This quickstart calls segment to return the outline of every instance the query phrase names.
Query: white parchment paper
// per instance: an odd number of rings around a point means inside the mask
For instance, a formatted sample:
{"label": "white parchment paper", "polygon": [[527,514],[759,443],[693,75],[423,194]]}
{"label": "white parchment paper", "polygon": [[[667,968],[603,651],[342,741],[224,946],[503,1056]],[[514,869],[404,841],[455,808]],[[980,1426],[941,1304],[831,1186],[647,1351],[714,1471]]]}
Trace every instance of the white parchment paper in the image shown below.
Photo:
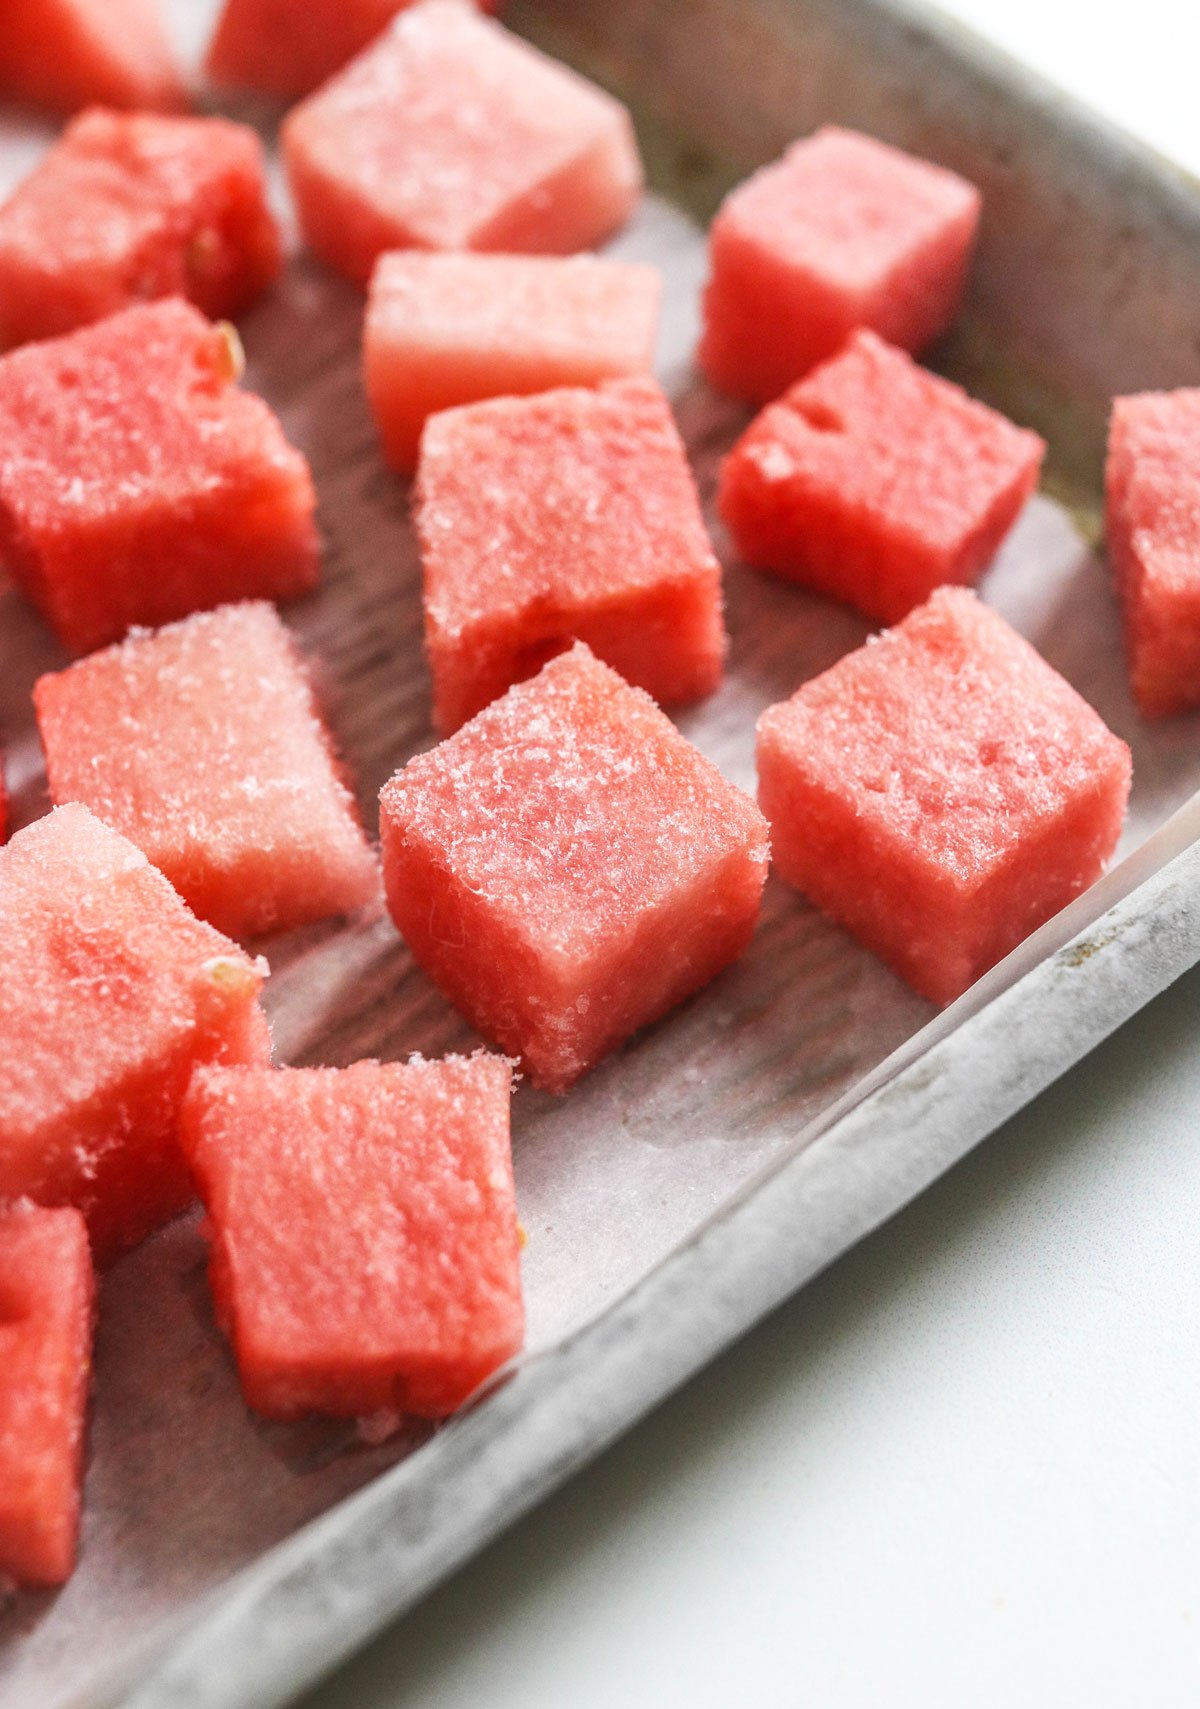
{"label": "white parchment paper", "polygon": [[[798,1130],[926,1022],[933,1012],[866,952],[772,879],[760,930],[747,956],[710,989],[611,1059],[563,1101],[522,1088],[513,1108],[531,1350],[545,1347],[619,1295],[793,1140]],[[12,1596],[0,1609],[0,1707],[91,1703],[228,1575],[421,1442],[418,1430],[369,1448],[341,1425],[268,1426],[247,1413],[210,1311],[195,1220],[184,1219],[125,1260],[103,1282],[81,1568],[61,1594]],[[333,276],[297,259],[280,289],[244,323],[249,385],[265,393],[314,465],[327,548],[324,589],[286,615],[317,656],[334,730],[357,776],[364,813],[373,830],[377,789],[410,754],[429,743],[428,682],[420,650],[419,572],[407,513],[407,488],[380,461],[359,378],[360,296]],[[1200,786],[1200,718],[1143,727],[1129,702],[1110,582],[1060,507],[1035,499],[981,588],[1134,748],[1134,790],[1122,853],[1136,847]],[[332,1062],[470,1047],[475,1038],[414,965],[385,919],[319,928],[262,945],[274,966],[266,997],[282,1062]],[[868,628],[852,613],[729,564],[726,588],[734,653],[725,687],[679,724],[737,783],[753,788],[753,727],[758,712],[863,640]],[[704,257],[702,237],[683,216],[651,198],[615,251],[662,265],[668,282],[659,374],[673,395],[707,503],[720,457],[746,417],[698,383],[690,367]],[[0,592],[0,715],[18,824],[45,811],[44,776],[28,694],[37,674],[65,662],[39,620],[11,591]],[[17,180],[45,145],[50,129],[9,117],[0,122],[0,188]],[[209,4],[176,0],[181,39],[201,39]]]}

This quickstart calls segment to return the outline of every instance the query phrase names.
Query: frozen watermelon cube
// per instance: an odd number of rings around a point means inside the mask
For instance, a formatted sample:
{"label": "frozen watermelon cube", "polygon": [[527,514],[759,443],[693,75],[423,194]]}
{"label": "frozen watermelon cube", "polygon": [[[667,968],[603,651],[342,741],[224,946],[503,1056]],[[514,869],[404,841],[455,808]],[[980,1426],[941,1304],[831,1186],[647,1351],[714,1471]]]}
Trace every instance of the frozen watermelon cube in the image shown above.
{"label": "frozen watermelon cube", "polygon": [[131,624],[155,625],[235,599],[299,595],[314,586],[318,560],[313,487],[307,461],[285,441],[280,422],[262,400],[236,388],[236,342],[178,298],[127,310],[68,336],[27,346],[0,359],[0,555],[67,648],[80,654],[120,638]]}
{"label": "frozen watermelon cube", "polygon": [[168,40],[158,0],[4,0],[0,8],[0,92],[69,113],[94,103],[127,109],[178,110],[188,103]]}
{"label": "frozen watermelon cube", "polygon": [[183,1108],[182,1139],[208,1212],[211,1280],[218,1316],[233,1345],[245,1396],[256,1411],[283,1418],[314,1411],[353,1417],[385,1412],[437,1417],[450,1413],[521,1347],[524,1324],[510,1139],[511,1065],[502,1057],[481,1055],[404,1063],[361,1062],[343,1069],[201,1069],[193,1079]]}
{"label": "frozen watermelon cube", "polygon": [[1130,783],[1130,751],[1066,682],[996,614],[963,589],[937,590],[927,604],[762,715],[758,729],[759,796],[779,873],[884,959],[924,997],[947,1004],[1100,875],[1119,837]]}
{"label": "frozen watermelon cube", "polygon": [[149,298],[183,294],[212,316],[234,315],[246,308],[277,275],[280,265],[279,237],[265,199],[261,143],[250,128],[218,118],[189,119],[93,109],[75,119],[30,176],[0,210],[0,343],[10,345],[67,332]]}
{"label": "frozen watermelon cube", "polygon": [[364,835],[353,798],[341,777],[303,665],[274,607],[260,601],[198,614],[158,632],[141,632],[36,683],[35,700],[53,800],[81,802],[143,851],[198,916],[237,938],[279,930],[360,908],[379,896],[378,866]]}
{"label": "frozen watermelon cube", "polygon": [[711,692],[720,680],[726,646],[719,567],[705,531],[694,482],[666,398],[651,380],[630,379],[460,407],[431,417],[422,439],[417,482],[417,523],[423,562],[427,649],[434,681],[436,726],[446,734],[578,638],[630,681],[666,704],[692,700]]}
{"label": "frozen watermelon cube", "polygon": [[534,393],[561,386],[591,385],[607,378],[648,373],[652,367],[662,280],[656,268],[594,256],[515,256],[407,251],[382,256],[372,276],[364,338],[367,389],[389,461],[404,472],[414,468],[423,421],[436,411],[497,396]]}
{"label": "frozen watermelon cube", "polygon": [[94,1280],[86,1223],[74,1208],[42,1209],[24,1201],[0,1210],[0,1576],[30,1587],[58,1586],[70,1576],[76,1558],[94,1304]]}
{"label": "frozen watermelon cube", "polygon": [[133,845],[78,804],[60,807],[16,834],[0,852],[0,1182],[0,1202],[25,1196],[47,1205],[73,1204],[84,1210],[99,1257],[114,1256],[182,1208],[192,1198],[189,1177],[176,1139],[179,1103],[194,1065],[207,1061],[262,1062],[269,1060],[269,1032],[257,998],[266,968],[191,914],[169,884]]}
{"label": "frozen watermelon cube", "polygon": [[859,332],[842,352],[763,411],[739,441],[722,468],[718,507],[741,555],[752,565],[852,604],[869,617],[895,623],[943,583],[973,583],[988,565],[1036,484],[1045,448],[1043,441],[867,332]]}
{"label": "frozen watermelon cube", "polygon": [[[217,84],[260,91],[266,94],[293,99],[309,93],[365,48],[410,0],[226,0],[206,56],[206,69]],[[479,0],[486,10],[497,10],[495,0]]]}
{"label": "frozen watermelon cube", "polygon": [[289,114],[281,133],[285,157],[304,235],[316,255],[364,284],[380,252],[394,248],[566,252],[593,246],[625,222],[641,189],[641,168],[628,112],[610,96],[520,40],[462,0],[424,0],[401,13],[387,31],[340,74]]}
{"label": "frozen watermelon cube", "polygon": [[768,402],[820,361],[834,354],[856,328],[872,328],[893,344],[918,353],[945,331],[958,311],[981,211],[978,190],[957,175],[858,133],[828,126],[791,146],[782,159],[756,173],[726,198],[710,232],[710,279],[705,292],[700,362],[714,385],[753,403]]}
{"label": "frozen watermelon cube", "polygon": [[684,738],[649,699],[579,645],[549,662],[535,679],[516,686],[440,746],[415,758],[386,785],[380,798],[385,880],[393,918],[419,963],[483,1035],[522,1060],[535,1085],[561,1092],[618,1044],[698,990],[741,953],[753,933],[766,872],[767,829],[755,805]]}
{"label": "frozen watermelon cube", "polygon": [[1122,606],[1132,689],[1139,708],[1146,717],[1159,717],[1200,705],[1200,388],[1163,393],[1143,394],[1116,399],[1112,414],[1107,465],[1107,544]]}

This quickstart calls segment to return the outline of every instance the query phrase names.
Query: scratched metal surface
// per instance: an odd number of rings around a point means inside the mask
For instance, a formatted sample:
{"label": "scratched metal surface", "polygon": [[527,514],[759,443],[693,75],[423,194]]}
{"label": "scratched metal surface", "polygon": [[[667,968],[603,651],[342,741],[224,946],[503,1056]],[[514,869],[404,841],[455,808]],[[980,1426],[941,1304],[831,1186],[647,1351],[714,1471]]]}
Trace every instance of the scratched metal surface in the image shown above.
{"label": "scratched metal surface", "polygon": [[[705,257],[700,222],[725,184],[823,117],[854,122],[964,168],[984,184],[989,208],[973,301],[941,364],[1052,438],[1051,493],[1031,506],[982,588],[1134,747],[1135,787],[1122,856],[1142,851],[1022,961],[1083,930],[1073,961],[1041,961],[1019,988],[1040,1042],[1035,1053],[980,995],[922,1034],[933,1013],[865,952],[772,880],[760,931],[746,959],[701,996],[619,1053],[564,1102],[521,1089],[513,1113],[530,1319],[530,1354],[509,1385],[429,1445],[418,1432],[372,1448],[339,1428],[263,1426],[246,1414],[208,1308],[197,1229],[185,1220],[121,1264],[104,1283],[82,1568],[58,1597],[15,1597],[0,1612],[0,1706],[102,1703],[146,1673],[140,1705],[276,1703],[427,1586],[807,1274],[891,1209],[1200,952],[1192,940],[1193,864],[1194,812],[1160,830],[1200,785],[1200,719],[1141,727],[1129,703],[1107,574],[1093,552],[1104,398],[1116,388],[1192,380],[1200,223],[1189,185],[914,13],[832,0],[547,1],[514,8],[518,25],[634,99],[656,190],[616,250],[660,263],[669,287],[658,369],[675,402],[707,504],[721,455],[745,417],[698,381],[690,362]],[[296,257],[280,290],[244,322],[249,384],[267,395],[314,464],[327,550],[321,593],[286,615],[318,659],[331,717],[373,828],[378,786],[431,736],[407,489],[380,462],[357,372],[362,299],[333,276]],[[385,920],[318,928],[263,945],[274,967],[267,993],[281,1061],[339,1061],[469,1046],[473,1037],[415,967]],[[860,641],[867,629],[853,614],[727,564],[732,659],[726,687],[679,723],[737,781],[750,788],[756,713]],[[38,620],[7,592],[0,595],[0,704],[19,819],[42,812],[44,780],[27,698],[33,679],[62,661]],[[975,1086],[971,1108],[937,1104],[935,1082],[890,1077],[891,1106],[863,1096],[891,1052],[921,1053],[935,1036]],[[0,180],[18,179],[49,133],[11,114],[0,129]],[[213,1630],[154,1661],[235,1571],[250,1568]],[[853,1106],[868,1129],[845,1170],[832,1113]],[[200,41],[210,6],[175,0],[180,39]],[[1127,910],[1116,936],[1086,936],[1091,918],[1112,904]]]}

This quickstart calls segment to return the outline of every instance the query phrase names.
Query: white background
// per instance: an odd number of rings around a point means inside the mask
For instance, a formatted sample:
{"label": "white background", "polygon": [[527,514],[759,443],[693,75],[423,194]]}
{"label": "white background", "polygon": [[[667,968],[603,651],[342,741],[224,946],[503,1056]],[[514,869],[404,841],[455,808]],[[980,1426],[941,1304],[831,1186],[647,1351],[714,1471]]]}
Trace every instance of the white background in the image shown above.
{"label": "white background", "polygon": [[[309,1700],[305,1709],[677,1709],[808,1709],[1076,1709],[1196,1709],[1200,1684],[1200,972],[1186,979],[882,1233],[850,1256]],[[1188,166],[1200,170],[1200,10],[1195,1],[962,0],[950,9]]]}

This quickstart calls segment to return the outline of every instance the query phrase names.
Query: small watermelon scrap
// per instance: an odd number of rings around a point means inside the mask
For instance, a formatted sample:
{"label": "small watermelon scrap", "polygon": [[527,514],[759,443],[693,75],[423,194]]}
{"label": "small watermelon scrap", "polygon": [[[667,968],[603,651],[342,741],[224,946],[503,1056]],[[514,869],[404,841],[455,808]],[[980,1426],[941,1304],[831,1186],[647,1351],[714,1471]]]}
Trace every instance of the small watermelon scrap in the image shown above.
{"label": "small watermelon scrap", "polygon": [[763,411],[738,442],[722,467],[718,507],[741,556],[758,567],[853,605],[869,617],[888,623],[897,622],[943,583],[972,583],[989,564],[1035,486],[1046,446],[1040,439],[867,332],[858,332],[843,351]]}
{"label": "small watermelon scrap", "polygon": [[399,248],[565,253],[595,245],[625,223],[640,193],[642,173],[629,114],[621,104],[564,66],[552,61],[462,0],[424,0],[400,13],[388,30],[336,77],[288,114],[280,138],[304,237],[316,255],[364,285],[380,253]]}
{"label": "small watermelon scrap", "polygon": [[68,114],[95,103],[119,108],[174,112],[188,105],[157,0],[5,0],[0,9],[0,92]]}
{"label": "small watermelon scrap", "polygon": [[208,1213],[210,1276],[218,1317],[233,1346],[246,1400],[262,1414],[285,1419],[309,1412],[365,1417],[382,1411],[438,1418],[456,1410],[481,1383],[521,1349],[524,1323],[510,1137],[511,1066],[503,1057],[479,1055],[402,1064],[367,1061],[342,1069],[199,1069],[183,1107],[182,1139]]}
{"label": "small watermelon scrap", "polygon": [[578,638],[628,679],[666,705],[701,698],[719,685],[726,648],[719,566],[704,527],[698,495],[667,399],[652,380],[630,379],[460,407],[431,417],[422,438],[417,481],[417,524],[423,563],[427,649],[434,681],[436,726],[446,734]]}
{"label": "small watermelon scrap", "polygon": [[470,253],[401,251],[382,255],[372,276],[364,336],[366,385],[388,460],[404,473],[413,470],[424,420],[439,410],[503,395],[521,395],[651,371],[662,288],[661,274],[653,267],[596,256],[506,256]]}
{"label": "small watermelon scrap", "polygon": [[0,1488],[0,1573],[27,1587],[55,1587],[68,1580],[76,1561],[87,1401],[90,1375],[95,1285],[86,1226],[82,1215],[73,1208],[43,1209],[24,1201],[0,1210]]}
{"label": "small watermelon scrap", "polygon": [[220,608],[155,632],[138,631],[119,644],[37,681],[34,696],[53,800],[81,802],[143,851],[199,917],[239,939],[362,909],[380,895],[378,867],[360,823],[352,795],[340,777],[305,669],[274,607],[261,602]]}
{"label": "small watermelon scrap", "polygon": [[193,917],[168,883],[134,846],[79,805],[71,803],[19,831],[0,852],[0,1177],[0,1202],[25,1197],[46,1205],[74,1204],[85,1213],[99,1260],[116,1256],[185,1206],[193,1195],[176,1138],[179,1104],[194,1065],[207,1061],[269,1062],[270,1038],[258,998],[266,966]]}
{"label": "small watermelon scrap", "polygon": [[[226,0],[206,56],[206,68],[213,81],[222,86],[252,90],[292,100],[310,93],[366,47],[411,0]],[[479,0],[485,10],[497,10],[496,0]]]}
{"label": "small watermelon scrap", "polygon": [[0,557],[69,650],[80,654],[119,639],[131,625],[158,625],[231,600],[295,596],[313,587],[319,569],[314,490],[307,462],[285,439],[281,424],[263,400],[236,388],[237,356],[229,335],[180,299],[171,298],[125,311],[70,335],[25,346],[0,360]]}
{"label": "small watermelon scrap", "polygon": [[1123,613],[1127,654],[1134,697],[1143,717],[1161,717],[1200,706],[1200,388],[1119,397],[1112,408],[1106,477],[1108,546]]}
{"label": "small watermelon scrap", "polygon": [[386,889],[394,921],[419,963],[484,1036],[521,1060],[536,1086],[560,1093],[620,1043],[706,984],[745,949],[756,923],[767,866],[767,829],[757,808],[675,729],[644,692],[631,687],[580,643],[486,709],[440,746],[411,760],[381,791],[381,828]]}
{"label": "small watermelon scrap", "polygon": [[856,132],[825,126],[730,193],[710,231],[710,280],[705,291],[700,363],[715,386],[755,404],[768,402],[819,362],[833,355],[857,328],[869,327],[894,344],[917,354],[947,330],[957,312],[967,276],[982,203],[976,188],[955,174]]}
{"label": "small watermelon scrap", "polygon": [[184,295],[210,317],[234,316],[245,310],[280,273],[280,237],[266,201],[262,148],[255,131],[218,117],[194,119],[120,113],[96,108],[78,116],[0,211],[0,343],[7,346],[66,333],[150,298]]}
{"label": "small watermelon scrap", "polygon": [[1121,831],[1131,776],[1130,752],[1079,695],[1007,623],[966,590],[945,588],[905,620],[765,712],[758,725],[759,800],[770,824],[775,865],[781,876],[888,962],[915,990],[936,1003],[948,1003],[1101,875]]}

